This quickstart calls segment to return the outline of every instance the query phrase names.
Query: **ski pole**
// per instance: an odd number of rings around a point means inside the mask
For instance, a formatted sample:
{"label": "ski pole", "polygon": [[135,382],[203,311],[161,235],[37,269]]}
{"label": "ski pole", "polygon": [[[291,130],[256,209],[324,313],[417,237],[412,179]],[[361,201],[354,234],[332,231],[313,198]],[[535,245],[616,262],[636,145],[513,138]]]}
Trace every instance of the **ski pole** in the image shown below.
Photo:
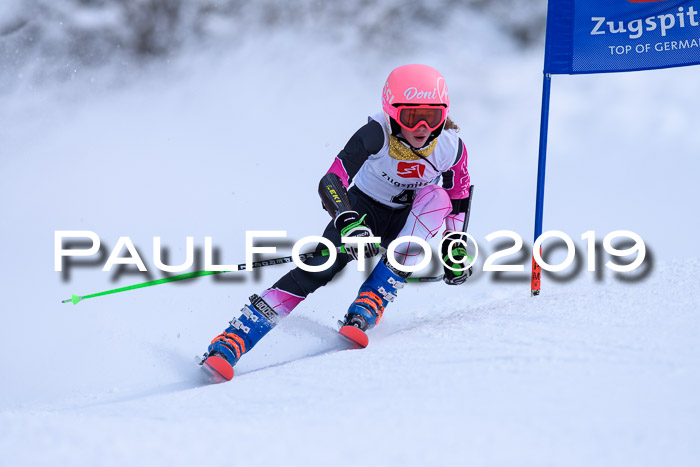
{"label": "ski pole", "polygon": [[[70,298],[62,301],[61,303],[67,303],[71,302],[75,305],[82,300],[141,288],[204,276],[243,270],[247,270],[246,263],[235,265],[235,269],[228,271],[200,271],[187,273],[160,279],[109,290],[82,296],[74,295]],[[293,262],[292,256],[286,256],[284,257],[261,261],[252,262],[252,268],[257,268],[280,264],[285,264]],[[303,262],[316,257],[329,255],[329,249],[318,252],[299,254],[299,259]],[[337,253],[346,253],[345,246],[343,245],[336,248]]]}
{"label": "ski pole", "polygon": [[[466,233],[467,231],[470,216],[471,206],[475,184],[470,186],[469,194],[463,227],[462,232]],[[430,282],[437,282],[442,280],[445,274],[441,274],[437,276],[419,277],[408,277],[407,282],[419,283]],[[473,260],[470,256],[469,259]]]}
{"label": "ski pole", "polygon": [[[235,269],[228,271],[197,271],[146,282],[81,296],[73,294],[69,299],[62,300],[61,303],[67,303],[71,302],[75,305],[82,300],[152,286],[204,276],[238,271],[247,269],[245,262],[235,266]],[[251,268],[257,268],[293,262],[291,254],[290,256],[261,261],[253,262]],[[422,277],[411,277],[407,278],[407,282],[419,283],[430,282],[437,282],[443,279],[444,274],[436,276]],[[468,226],[474,189],[475,185],[471,185],[470,190],[470,195],[468,200],[464,223],[462,231],[466,232]],[[299,254],[299,259],[303,262],[316,257],[329,255],[328,249],[317,252]],[[345,246],[343,245],[336,248],[336,251],[340,253],[346,253]]]}

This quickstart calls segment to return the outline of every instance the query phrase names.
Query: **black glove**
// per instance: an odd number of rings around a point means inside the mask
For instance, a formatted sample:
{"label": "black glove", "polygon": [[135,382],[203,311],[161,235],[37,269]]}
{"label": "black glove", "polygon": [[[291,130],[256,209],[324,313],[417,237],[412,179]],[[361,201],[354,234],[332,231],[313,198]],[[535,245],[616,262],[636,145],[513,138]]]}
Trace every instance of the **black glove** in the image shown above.
{"label": "black glove", "polygon": [[[467,253],[466,247],[467,243],[467,238],[465,232],[453,231],[445,231],[441,245],[441,253],[443,261],[444,273],[443,279],[446,284],[453,285],[458,285],[463,284],[472,273],[472,268],[464,269],[464,260],[467,259],[466,263],[470,263],[472,259]],[[455,261],[452,261],[449,254],[450,250]],[[449,268],[447,266],[457,269],[456,271]]]}
{"label": "black glove", "polygon": [[[341,237],[373,237],[371,229],[363,222],[366,214],[361,217],[356,211],[343,211],[335,218],[334,225],[340,231]],[[377,244],[371,243],[365,245],[365,258],[376,256],[379,252],[379,248]],[[358,259],[359,248],[359,244],[345,244],[346,253],[354,259]]]}

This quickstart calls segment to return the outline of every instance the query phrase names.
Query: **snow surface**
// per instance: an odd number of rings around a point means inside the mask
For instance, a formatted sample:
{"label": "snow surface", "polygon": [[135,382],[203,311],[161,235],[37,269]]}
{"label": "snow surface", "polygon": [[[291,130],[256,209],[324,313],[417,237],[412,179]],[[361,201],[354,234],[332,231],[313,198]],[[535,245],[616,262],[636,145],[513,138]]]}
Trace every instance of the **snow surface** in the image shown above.
{"label": "snow surface", "polygon": [[[152,237],[161,236],[174,264],[184,261],[185,236],[194,236],[197,248],[211,235],[224,263],[242,262],[245,230],[287,230],[290,240],[320,233],[328,219],[318,203],[316,184],[348,137],[378,108],[381,86],[392,67],[409,62],[426,62],[442,70],[450,84],[453,115],[469,148],[472,179],[477,186],[470,228],[486,255],[493,250],[484,236],[501,229],[515,230],[529,243],[532,236],[541,89],[542,52],[516,49],[487,23],[456,18],[444,35],[427,36],[423,47],[390,55],[343,45],[317,44],[307,34],[282,33],[246,43],[234,50],[186,56],[138,77],[123,69],[130,86],[108,89],[99,75],[78,77],[72,87],[26,90],[8,97],[0,110],[1,152],[0,233],[4,253],[0,367],[0,464],[5,465],[324,465],[695,465],[700,454],[699,256],[695,247],[699,224],[696,191],[700,134],[697,130],[698,68],[618,75],[554,78],[544,229],[561,229],[583,246],[579,235],[594,229],[599,239],[615,229],[633,230],[644,238],[651,253],[643,280],[575,270],[568,280],[544,279],[542,296],[530,299],[527,269],[497,282],[493,273],[478,272],[465,286],[415,285],[405,289],[370,336],[370,348],[346,351],[334,332],[362,278],[349,267],[332,285],[317,291],[239,363],[232,383],[204,386],[193,360],[253,293],[259,293],[286,271],[286,266],[165,285],[87,300],[76,306],[58,303],[63,299],[162,277],[152,266]],[[100,272],[106,256],[89,266],[71,268],[68,280],[54,270],[54,230],[93,230],[109,253],[121,235],[132,238],[152,274]]]}

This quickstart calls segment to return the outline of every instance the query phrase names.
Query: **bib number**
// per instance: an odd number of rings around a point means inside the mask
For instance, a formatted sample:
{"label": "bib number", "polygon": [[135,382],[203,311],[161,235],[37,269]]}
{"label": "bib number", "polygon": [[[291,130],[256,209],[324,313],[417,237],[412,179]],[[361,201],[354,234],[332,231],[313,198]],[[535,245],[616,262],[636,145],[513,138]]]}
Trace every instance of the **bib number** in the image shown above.
{"label": "bib number", "polygon": [[393,203],[400,204],[409,205],[413,203],[415,196],[416,191],[414,190],[405,189],[399,194],[392,197],[391,200]]}

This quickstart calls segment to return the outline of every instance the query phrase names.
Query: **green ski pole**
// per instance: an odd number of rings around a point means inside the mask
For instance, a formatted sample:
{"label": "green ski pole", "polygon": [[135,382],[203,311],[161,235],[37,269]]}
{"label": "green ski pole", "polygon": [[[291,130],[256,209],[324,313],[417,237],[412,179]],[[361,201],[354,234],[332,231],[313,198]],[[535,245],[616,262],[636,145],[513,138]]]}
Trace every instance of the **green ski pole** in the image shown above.
{"label": "green ski pole", "polygon": [[[204,276],[231,272],[235,271],[246,270],[247,268],[245,262],[237,265],[230,271],[200,271],[187,273],[160,279],[109,290],[82,296],[74,295],[70,298],[62,301],[61,303],[67,303],[71,302],[75,305],[82,300],[146,287]],[[252,264],[252,268],[257,268],[280,264],[285,264],[293,262],[291,255],[286,257],[254,262]],[[298,258],[303,262],[315,257],[329,255],[329,250],[321,250],[323,251],[300,254]],[[340,253],[346,253],[345,246],[336,247],[336,251]]]}

